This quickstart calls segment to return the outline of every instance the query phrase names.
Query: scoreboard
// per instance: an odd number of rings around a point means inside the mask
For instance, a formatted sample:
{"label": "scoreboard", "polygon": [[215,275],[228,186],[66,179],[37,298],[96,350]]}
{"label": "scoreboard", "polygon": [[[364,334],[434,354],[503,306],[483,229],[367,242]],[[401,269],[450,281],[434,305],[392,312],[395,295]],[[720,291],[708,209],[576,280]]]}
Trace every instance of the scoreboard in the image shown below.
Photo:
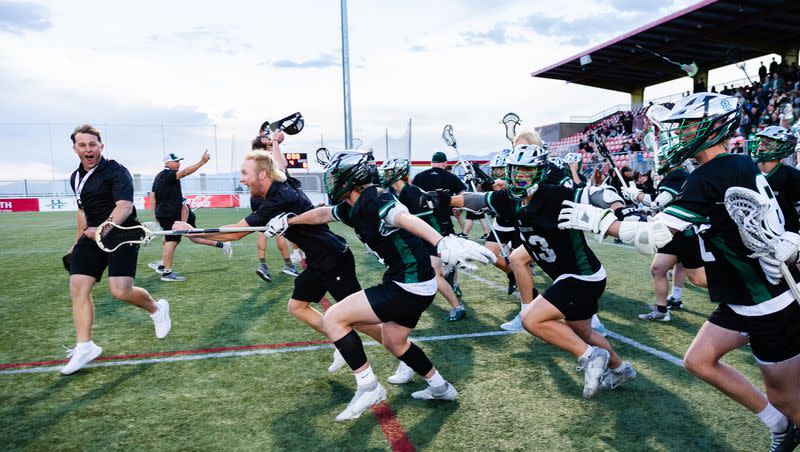
{"label": "scoreboard", "polygon": [[299,169],[308,169],[307,153],[285,153],[285,156],[288,162],[288,168]]}

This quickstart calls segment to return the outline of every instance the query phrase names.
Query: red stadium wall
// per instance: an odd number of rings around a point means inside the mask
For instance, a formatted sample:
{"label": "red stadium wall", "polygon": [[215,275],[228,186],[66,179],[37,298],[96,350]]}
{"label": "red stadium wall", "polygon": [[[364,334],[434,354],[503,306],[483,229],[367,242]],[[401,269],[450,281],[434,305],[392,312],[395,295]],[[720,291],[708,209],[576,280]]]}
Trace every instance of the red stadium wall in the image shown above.
{"label": "red stadium wall", "polygon": [[39,198],[0,198],[0,212],[32,212],[39,211]]}

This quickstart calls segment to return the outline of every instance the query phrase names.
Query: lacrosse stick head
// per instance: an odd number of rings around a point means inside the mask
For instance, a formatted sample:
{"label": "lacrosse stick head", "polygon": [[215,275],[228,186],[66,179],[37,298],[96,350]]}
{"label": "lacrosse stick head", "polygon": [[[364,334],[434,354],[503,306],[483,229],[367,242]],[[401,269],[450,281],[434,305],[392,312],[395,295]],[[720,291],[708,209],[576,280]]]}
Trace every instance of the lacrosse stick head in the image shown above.
{"label": "lacrosse stick head", "polygon": [[508,140],[513,142],[514,137],[516,132],[516,128],[521,122],[519,117],[516,113],[510,112],[503,116],[501,122],[505,127],[505,133]]}
{"label": "lacrosse stick head", "polygon": [[117,225],[110,221],[106,221],[98,226],[95,235],[95,240],[99,248],[104,251],[110,253],[127,244],[146,244],[154,237],[148,229],[141,225],[127,226],[123,226]]}
{"label": "lacrosse stick head", "polygon": [[693,62],[689,64],[681,64],[680,67],[687,75],[688,77],[693,78],[698,73],[699,69],[696,63]]}
{"label": "lacrosse stick head", "polygon": [[324,147],[319,147],[315,152],[315,158],[318,164],[325,166],[330,161],[331,155],[328,149]]}
{"label": "lacrosse stick head", "polygon": [[753,252],[752,257],[767,255],[772,250],[774,241],[784,232],[779,218],[772,214],[769,200],[765,196],[758,192],[742,187],[731,187],[725,192],[724,204],[731,218],[737,225],[741,239],[745,246]]}
{"label": "lacrosse stick head", "polygon": [[453,129],[452,125],[449,124],[444,127],[442,134],[442,138],[445,143],[449,146],[455,148],[457,144],[454,136]]}
{"label": "lacrosse stick head", "polygon": [[270,132],[281,131],[289,135],[294,135],[299,133],[304,128],[304,118],[300,112],[296,112],[294,113],[267,125]]}

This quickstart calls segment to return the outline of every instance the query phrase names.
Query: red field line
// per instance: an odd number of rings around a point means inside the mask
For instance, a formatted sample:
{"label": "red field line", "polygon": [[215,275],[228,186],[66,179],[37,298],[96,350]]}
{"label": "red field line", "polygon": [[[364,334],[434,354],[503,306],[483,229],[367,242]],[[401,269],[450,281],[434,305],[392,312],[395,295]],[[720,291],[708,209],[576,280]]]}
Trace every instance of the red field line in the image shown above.
{"label": "red field line", "polygon": [[391,448],[394,452],[411,452],[416,450],[408,437],[406,432],[395,416],[388,403],[384,401],[379,404],[372,407],[372,410],[375,415],[384,434]]}

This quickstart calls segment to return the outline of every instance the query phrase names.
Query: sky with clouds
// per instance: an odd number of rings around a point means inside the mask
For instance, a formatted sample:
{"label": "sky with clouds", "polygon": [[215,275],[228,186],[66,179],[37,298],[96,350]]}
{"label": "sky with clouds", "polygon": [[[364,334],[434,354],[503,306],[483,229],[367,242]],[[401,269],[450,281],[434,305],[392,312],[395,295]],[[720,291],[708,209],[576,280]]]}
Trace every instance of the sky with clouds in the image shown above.
{"label": "sky with clouds", "polygon": [[[294,2],[264,1],[161,1],[113,2],[89,1],[49,2],[0,0],[0,153],[0,179],[65,177],[78,163],[68,138],[73,126],[89,121],[103,131],[107,156],[118,159],[134,172],[156,173],[163,151],[182,153],[192,162],[207,148],[215,155],[205,171],[212,174],[236,169],[260,123],[300,110],[306,118],[306,130],[286,140],[285,151],[313,153],[321,142],[333,150],[343,147],[340,13],[338,0]],[[506,112],[516,111],[528,128],[570,119],[570,115],[591,115],[614,105],[630,102],[630,95],[531,77],[530,73],[693,3],[689,0],[656,3],[639,0],[566,0],[555,9],[553,1],[407,0],[403,2],[352,0],[348,2],[354,135],[383,155],[385,129],[394,137],[389,150],[397,149],[409,118],[413,118],[413,158],[423,160],[444,147],[439,137],[444,124],[453,123],[463,153],[481,155],[494,152],[507,145],[499,120]],[[648,90],[646,98],[688,90],[686,79]]]}

